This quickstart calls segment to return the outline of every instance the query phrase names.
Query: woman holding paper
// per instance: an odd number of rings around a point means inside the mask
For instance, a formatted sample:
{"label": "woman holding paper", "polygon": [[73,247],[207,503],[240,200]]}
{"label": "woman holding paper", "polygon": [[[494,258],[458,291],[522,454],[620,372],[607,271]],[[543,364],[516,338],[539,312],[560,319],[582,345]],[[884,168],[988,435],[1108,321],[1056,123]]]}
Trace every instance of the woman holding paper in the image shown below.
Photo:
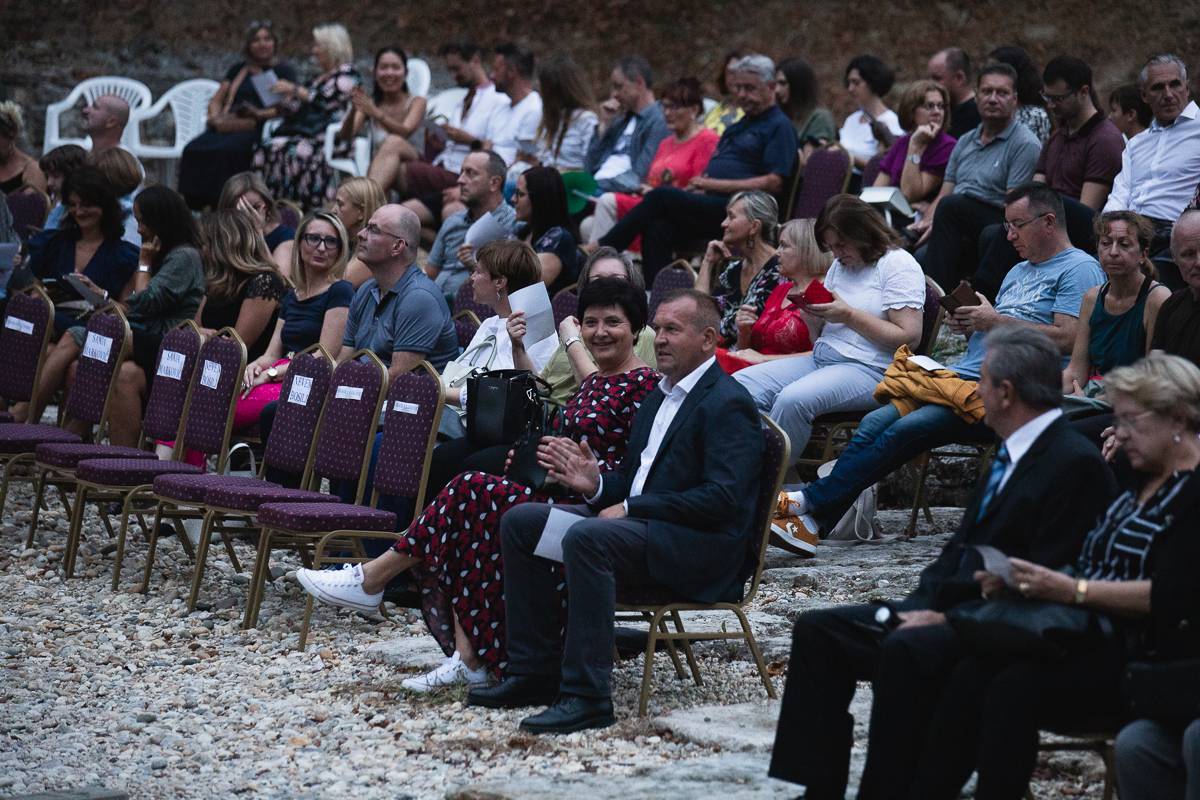
{"label": "woman holding paper", "polygon": [[[367,564],[349,565],[341,571],[299,570],[296,577],[310,594],[327,603],[367,611],[377,610],[386,584],[405,570],[414,569],[422,590],[422,611],[431,632],[448,657],[444,663],[428,674],[403,681],[404,687],[419,693],[457,684],[483,684],[506,667],[502,561],[498,526],[504,512],[524,502],[580,503],[582,498],[551,486],[536,490],[499,475],[468,471],[456,476],[416,518],[394,548]],[[632,345],[646,323],[647,309],[645,291],[620,278],[599,278],[582,287],[580,309],[582,340],[595,359],[598,370],[586,379],[554,425],[553,434],[587,445],[603,473],[616,469],[624,456],[633,419],[641,403],[657,386],[660,376],[638,358]]]}
{"label": "woman holding paper", "polygon": [[245,391],[235,405],[234,428],[240,430],[255,424],[266,406],[278,400],[292,354],[319,343],[331,354],[336,354],[341,348],[349,304],[355,291],[350,283],[343,279],[350,247],[348,235],[338,218],[327,212],[316,212],[304,218],[298,229],[291,270],[293,286],[284,297],[270,342],[263,354],[247,364],[244,382]]}
{"label": "woman holding paper", "polygon": [[246,29],[243,53],[246,58],[229,69],[209,103],[207,111],[207,130],[188,143],[184,149],[179,167],[179,190],[191,208],[202,211],[216,206],[224,183],[230,176],[249,169],[260,124],[277,115],[277,106],[266,107],[254,84],[257,77],[271,72],[276,78],[294,82],[297,74],[290,64],[277,61],[278,40],[269,20],[253,20]]}

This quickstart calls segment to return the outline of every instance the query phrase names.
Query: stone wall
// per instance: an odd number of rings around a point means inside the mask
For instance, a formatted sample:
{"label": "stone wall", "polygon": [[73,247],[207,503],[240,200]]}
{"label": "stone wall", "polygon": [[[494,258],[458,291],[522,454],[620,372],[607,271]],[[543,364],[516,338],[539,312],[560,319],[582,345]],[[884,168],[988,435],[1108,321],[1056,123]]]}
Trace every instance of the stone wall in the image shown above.
{"label": "stone wall", "polygon": [[827,102],[839,117],[852,109],[840,88],[841,72],[848,57],[869,51],[897,65],[901,82],[922,76],[927,56],[940,47],[958,43],[978,58],[997,44],[1018,42],[1042,63],[1058,52],[1072,52],[1093,64],[1100,93],[1132,77],[1148,53],[1169,48],[1193,59],[1200,43],[1200,16],[1190,3],[1065,0],[1047,4],[898,0],[889,3],[764,0],[754,3],[682,1],[670,2],[529,0],[523,4],[495,0],[354,4],[338,0],[305,0],[284,4],[245,0],[109,0],[99,3],[76,0],[8,0],[0,5],[0,96],[18,100],[26,107],[32,150],[40,150],[45,105],[63,97],[80,79],[99,74],[123,74],[146,82],[157,96],[175,82],[192,77],[220,77],[233,59],[246,21],[272,17],[288,58],[306,63],[310,28],[321,21],[341,20],[350,30],[365,67],[374,48],[396,41],[432,61],[435,89],[449,84],[433,56],[440,42],[465,36],[488,44],[515,38],[542,52],[565,49],[587,67],[600,91],[614,53],[643,52],[663,78],[689,74],[709,78],[717,72],[723,51],[734,46],[762,50],[774,56],[802,55],[817,68]]}

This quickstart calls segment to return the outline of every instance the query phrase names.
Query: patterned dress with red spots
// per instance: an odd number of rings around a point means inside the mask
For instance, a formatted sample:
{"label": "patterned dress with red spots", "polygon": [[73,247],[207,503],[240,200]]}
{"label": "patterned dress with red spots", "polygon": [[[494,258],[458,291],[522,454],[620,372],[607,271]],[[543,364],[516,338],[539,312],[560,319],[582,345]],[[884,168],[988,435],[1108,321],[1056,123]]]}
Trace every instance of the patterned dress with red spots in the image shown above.
{"label": "patterned dress with red spots", "polygon": [[[420,583],[423,615],[431,632],[447,656],[455,652],[453,614],[457,616],[476,654],[492,672],[502,672],[506,665],[502,559],[499,532],[500,517],[507,509],[526,502],[582,503],[584,499],[574,494],[552,494],[532,489],[497,475],[478,472],[465,472],[452,479],[414,521],[394,548],[403,555],[419,557],[423,562],[413,570]],[[625,453],[633,419],[642,401],[656,388],[661,376],[645,366],[626,373],[606,377],[595,374],[585,380],[554,424],[554,434],[588,442],[603,473],[616,469]],[[546,565],[560,576],[560,613],[564,612],[566,598],[561,565]]]}

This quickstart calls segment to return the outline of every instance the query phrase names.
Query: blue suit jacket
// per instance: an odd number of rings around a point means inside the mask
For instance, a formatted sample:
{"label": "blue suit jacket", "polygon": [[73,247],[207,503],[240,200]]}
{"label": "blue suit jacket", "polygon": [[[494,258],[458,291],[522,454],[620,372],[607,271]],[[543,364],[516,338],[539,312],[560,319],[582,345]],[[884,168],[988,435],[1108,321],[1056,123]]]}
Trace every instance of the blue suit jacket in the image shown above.
{"label": "blue suit jacket", "polygon": [[680,408],[666,433],[639,497],[628,497],[657,412],[666,396],[660,389],[649,396],[635,416],[627,453],[619,469],[605,476],[602,491],[592,506],[598,510],[628,500],[629,517],[648,520],[647,566],[652,577],[684,598],[701,602],[740,599],[748,567],[752,570],[755,505],[759,488],[763,442],[758,412],[748,392],[714,363],[701,377]]}

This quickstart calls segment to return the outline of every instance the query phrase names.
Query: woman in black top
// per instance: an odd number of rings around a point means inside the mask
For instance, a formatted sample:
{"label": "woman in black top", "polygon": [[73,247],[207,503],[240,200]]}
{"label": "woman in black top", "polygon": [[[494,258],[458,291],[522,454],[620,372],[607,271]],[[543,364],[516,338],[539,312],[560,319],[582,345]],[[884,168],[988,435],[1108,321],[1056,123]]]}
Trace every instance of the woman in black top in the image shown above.
{"label": "woman in black top", "polygon": [[208,108],[207,130],[187,144],[183,152],[179,169],[179,189],[191,208],[202,210],[216,206],[224,182],[229,176],[249,169],[254,145],[257,140],[261,123],[277,115],[277,107],[265,108],[252,82],[252,77],[272,69],[278,78],[296,82],[296,72],[289,64],[276,61],[278,41],[269,20],[255,20],[247,27],[244,49],[245,60],[231,67],[222,80],[220,87],[210,101]]}
{"label": "woman in black top", "polygon": [[530,244],[537,254],[541,267],[542,280],[547,286],[551,296],[576,282],[582,262],[583,256],[577,245],[578,231],[567,210],[566,190],[559,171],[551,167],[532,167],[519,175],[513,197],[516,219],[522,224],[517,229],[518,238]]}
{"label": "woman in black top", "polygon": [[[1090,637],[1070,647],[1064,659],[1052,660],[968,654],[953,671],[932,719],[909,797],[925,799],[956,798],[973,769],[978,771],[977,800],[1022,798],[1036,762],[1038,728],[1105,730],[1122,718],[1121,673],[1130,653],[1196,658],[1200,653],[1200,639],[1192,630],[1192,619],[1200,610],[1200,584],[1194,579],[1200,551],[1194,527],[1200,508],[1200,480],[1194,471],[1200,463],[1200,368],[1177,356],[1153,354],[1129,366],[1116,368],[1106,375],[1106,388],[1115,412],[1116,443],[1140,474],[1141,484],[1120,496],[1085,539],[1073,569],[1061,572],[1013,558],[1011,584],[1026,599],[1082,606],[1102,613],[1115,629],[1114,635]],[[1004,580],[989,572],[975,573],[986,598],[1004,592]]]}
{"label": "woman in black top", "polygon": [[206,337],[223,327],[233,326],[246,344],[248,361],[263,355],[270,340],[280,303],[288,287],[271,259],[265,243],[249,215],[239,211],[218,211],[205,219],[203,224],[206,295],[196,319]]}

